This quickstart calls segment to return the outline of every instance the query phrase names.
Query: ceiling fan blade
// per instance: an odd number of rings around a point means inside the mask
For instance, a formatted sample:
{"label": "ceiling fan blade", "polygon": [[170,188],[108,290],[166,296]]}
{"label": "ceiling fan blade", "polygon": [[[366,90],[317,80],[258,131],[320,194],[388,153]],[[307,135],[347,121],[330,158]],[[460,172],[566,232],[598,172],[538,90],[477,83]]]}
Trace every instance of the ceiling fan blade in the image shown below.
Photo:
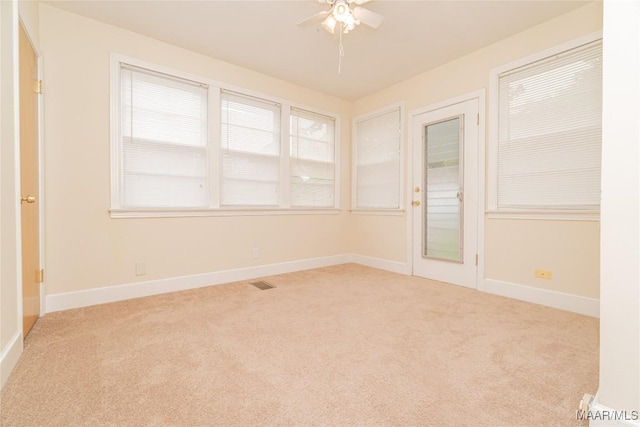
{"label": "ceiling fan blade", "polygon": [[324,19],[328,16],[329,12],[330,11],[321,11],[305,19],[297,24],[299,26],[305,26],[310,25],[321,22]]}
{"label": "ceiling fan blade", "polygon": [[377,29],[381,24],[384,18],[383,16],[377,13],[361,7],[354,7],[353,12],[354,18],[364,24],[375,29]]}
{"label": "ceiling fan blade", "polygon": [[364,4],[372,0],[348,0],[349,3],[354,3],[359,5]]}

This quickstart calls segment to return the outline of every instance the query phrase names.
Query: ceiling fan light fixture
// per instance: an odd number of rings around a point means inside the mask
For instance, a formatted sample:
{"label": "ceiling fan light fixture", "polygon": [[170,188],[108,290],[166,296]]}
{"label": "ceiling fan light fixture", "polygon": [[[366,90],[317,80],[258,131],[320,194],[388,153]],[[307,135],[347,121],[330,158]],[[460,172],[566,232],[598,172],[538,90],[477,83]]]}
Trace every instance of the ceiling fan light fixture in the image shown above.
{"label": "ceiling fan light fixture", "polygon": [[343,0],[337,0],[333,8],[332,13],[335,19],[339,22],[345,23],[347,19],[351,18],[353,19],[349,5]]}
{"label": "ceiling fan light fixture", "polygon": [[339,40],[339,55],[338,74],[341,74],[341,65],[344,54],[344,48],[342,40],[342,35],[347,34],[356,28],[361,23],[372,28],[377,29],[382,22],[383,16],[377,13],[361,7],[359,5],[369,2],[371,0],[316,0],[319,2],[328,5],[329,9],[317,13],[297,24],[303,26],[313,23],[315,24],[320,23],[323,28],[331,34],[335,34],[336,28],[338,26]]}
{"label": "ceiling fan light fixture", "polygon": [[353,30],[358,23],[357,21],[353,20],[347,24],[345,24],[344,27],[343,33],[346,34],[350,31]]}
{"label": "ceiling fan light fixture", "polygon": [[344,21],[341,21],[343,25],[344,31],[343,29],[344,33],[347,33],[355,28],[359,23],[353,16],[353,15],[349,14]]}
{"label": "ceiling fan light fixture", "polygon": [[[341,29],[342,33],[346,34],[350,31],[354,29],[359,23],[355,18],[348,2],[344,0],[335,0],[332,10],[329,17],[333,18],[336,22],[341,24]],[[330,31],[332,33],[334,32]]]}
{"label": "ceiling fan light fixture", "polygon": [[329,14],[325,20],[321,24],[323,28],[327,31],[332,34],[334,33],[337,22],[333,15]]}

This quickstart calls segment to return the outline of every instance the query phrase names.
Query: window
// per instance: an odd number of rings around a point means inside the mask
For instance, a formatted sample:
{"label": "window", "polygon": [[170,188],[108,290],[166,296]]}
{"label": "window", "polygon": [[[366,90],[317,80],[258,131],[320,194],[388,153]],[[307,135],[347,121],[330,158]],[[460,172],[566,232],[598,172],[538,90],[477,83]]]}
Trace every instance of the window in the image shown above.
{"label": "window", "polygon": [[122,206],[128,208],[151,207],[204,207],[209,205],[207,159],[207,88],[185,80],[171,78],[131,66],[122,66],[121,71],[121,110],[120,115],[122,155]]}
{"label": "window", "polygon": [[602,40],[586,42],[582,40],[570,48],[565,48],[527,64],[495,71],[493,77],[495,99],[494,116],[498,119],[494,125],[490,148],[490,178],[489,195],[490,209],[496,211],[549,211],[598,212],[600,199],[601,124],[602,98]]}
{"label": "window", "polygon": [[355,140],[354,149],[354,175],[353,210],[399,210],[401,206],[401,173],[402,131],[401,122],[402,114],[400,105],[354,119]]}
{"label": "window", "polygon": [[335,172],[335,119],[292,107],[290,120],[291,132],[290,148],[291,164],[291,206],[318,207],[330,207],[334,205]]}
{"label": "window", "polygon": [[337,176],[337,117],[297,106],[285,101],[249,94],[237,89],[229,90],[220,83],[113,54],[112,61],[112,198],[111,213],[112,217],[207,215],[259,210],[273,212],[308,209],[312,212],[337,208],[338,181]]}
{"label": "window", "polygon": [[221,98],[221,145],[223,156],[222,189],[222,206],[254,205],[279,206],[280,125],[280,105],[231,92],[223,91]]}

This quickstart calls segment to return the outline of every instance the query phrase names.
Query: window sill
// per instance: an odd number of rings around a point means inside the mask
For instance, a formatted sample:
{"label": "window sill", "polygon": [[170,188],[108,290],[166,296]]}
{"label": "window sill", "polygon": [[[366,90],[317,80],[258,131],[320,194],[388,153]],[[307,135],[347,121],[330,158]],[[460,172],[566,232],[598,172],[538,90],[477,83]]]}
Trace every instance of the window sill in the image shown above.
{"label": "window sill", "polygon": [[486,211],[487,219],[509,219],[532,220],[546,220],[569,221],[594,221],[599,222],[600,218],[600,211],[561,210],[492,210],[490,211]]}
{"label": "window sill", "polygon": [[341,210],[337,208],[246,208],[192,209],[127,209],[113,208],[109,210],[111,218],[164,218],[187,217],[203,217],[254,216],[277,215],[336,215],[341,213]]}
{"label": "window sill", "polygon": [[403,209],[351,209],[350,212],[351,214],[360,215],[368,215],[389,216],[403,216],[406,210]]}

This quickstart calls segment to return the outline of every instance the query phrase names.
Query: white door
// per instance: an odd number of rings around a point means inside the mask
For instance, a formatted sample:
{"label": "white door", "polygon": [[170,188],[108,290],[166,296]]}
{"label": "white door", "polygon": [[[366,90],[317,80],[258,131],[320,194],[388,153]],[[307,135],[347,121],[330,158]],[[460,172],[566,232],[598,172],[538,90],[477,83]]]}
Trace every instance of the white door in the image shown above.
{"label": "white door", "polygon": [[477,98],[418,114],[413,117],[413,197],[413,271],[414,275],[468,287],[477,288],[478,200],[478,187],[482,178],[478,176],[479,102]]}

